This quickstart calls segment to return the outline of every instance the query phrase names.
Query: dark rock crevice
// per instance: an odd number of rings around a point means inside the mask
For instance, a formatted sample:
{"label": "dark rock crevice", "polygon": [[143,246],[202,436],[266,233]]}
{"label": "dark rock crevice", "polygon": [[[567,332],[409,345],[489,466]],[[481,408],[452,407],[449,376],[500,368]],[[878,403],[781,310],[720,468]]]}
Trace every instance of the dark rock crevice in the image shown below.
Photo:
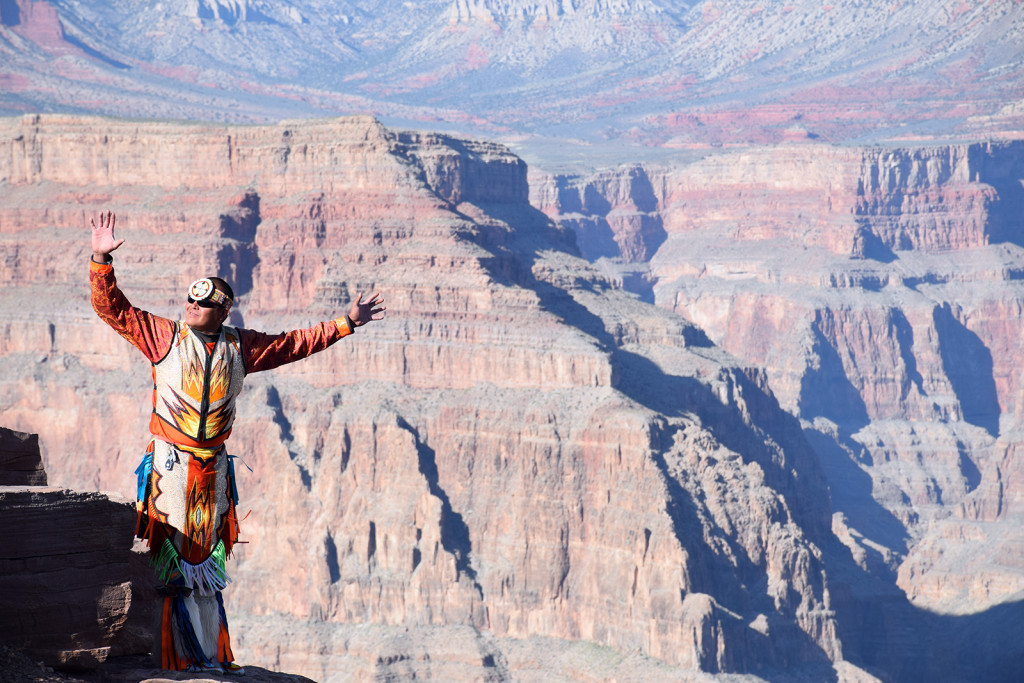
{"label": "dark rock crevice", "polygon": [[449,496],[440,484],[436,453],[428,444],[421,440],[418,430],[404,419],[399,417],[398,426],[411,434],[415,442],[419,465],[419,471],[427,482],[430,492],[441,502],[440,529],[440,539],[443,548],[454,557],[458,573],[465,576],[472,582],[478,593],[482,597],[482,588],[477,579],[477,574],[472,564],[472,542],[469,528],[460,513],[454,510]]}

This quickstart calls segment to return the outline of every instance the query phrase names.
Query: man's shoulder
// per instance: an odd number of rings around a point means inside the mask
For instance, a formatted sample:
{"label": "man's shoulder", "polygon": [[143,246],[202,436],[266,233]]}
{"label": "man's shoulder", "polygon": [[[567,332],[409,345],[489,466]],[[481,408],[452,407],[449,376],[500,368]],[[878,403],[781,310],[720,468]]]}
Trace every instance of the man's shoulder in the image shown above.
{"label": "man's shoulder", "polygon": [[222,328],[225,341],[236,350],[240,352],[242,343],[243,333],[251,332],[251,330],[247,330],[233,326],[223,325]]}

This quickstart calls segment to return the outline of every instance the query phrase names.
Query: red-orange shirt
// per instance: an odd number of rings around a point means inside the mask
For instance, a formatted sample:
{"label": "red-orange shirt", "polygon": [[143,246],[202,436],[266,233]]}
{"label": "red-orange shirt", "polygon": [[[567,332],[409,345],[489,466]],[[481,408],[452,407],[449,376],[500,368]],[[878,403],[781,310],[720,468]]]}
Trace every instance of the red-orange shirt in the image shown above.
{"label": "red-orange shirt", "polygon": [[[132,306],[117,285],[112,264],[100,264],[90,261],[90,281],[92,305],[98,316],[138,349],[154,364],[162,359],[170,349],[176,326],[175,322]],[[328,347],[354,331],[343,318],[321,323],[309,328],[289,331],[275,335],[239,328],[242,357],[246,373],[264,371],[305,358]],[[191,446],[214,447],[220,443],[198,443],[168,427],[161,420],[153,420],[150,426],[152,433],[167,441]],[[222,443],[228,434],[217,440]]]}

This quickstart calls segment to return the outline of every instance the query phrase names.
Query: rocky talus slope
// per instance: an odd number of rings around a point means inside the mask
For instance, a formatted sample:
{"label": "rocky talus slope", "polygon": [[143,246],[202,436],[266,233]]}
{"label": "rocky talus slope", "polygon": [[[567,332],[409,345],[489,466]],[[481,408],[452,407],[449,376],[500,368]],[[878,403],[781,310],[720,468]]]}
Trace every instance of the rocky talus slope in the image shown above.
{"label": "rocky talus slope", "polygon": [[[652,305],[623,288],[618,273],[588,264],[586,243],[530,205],[526,165],[500,145],[394,131],[363,117],[254,127],[152,123],[54,116],[0,120],[0,248],[4,286],[0,292],[0,412],[7,427],[39,433],[50,480],[59,485],[133,493],[135,468],[146,442],[150,382],[145,360],[91,314],[86,283],[89,215],[114,208],[125,244],[114,256],[119,281],[134,304],[169,317],[181,312],[184,288],[197,276],[218,272],[232,280],[239,298],[231,322],[273,332],[337,316],[357,292],[382,291],[389,316],[305,362],[248,378],[230,447],[239,460],[243,537],[230,566],[234,580],[226,595],[240,657],[247,662],[327,680],[420,676],[446,680],[629,677],[694,678],[700,672],[829,680],[959,673],[993,680],[1020,647],[984,636],[1000,613],[960,622],[932,619],[858,555],[866,546],[848,541],[860,528],[837,522],[817,437],[788,412],[794,397],[759,366],[712,342],[718,330],[692,311]],[[992,644],[970,660],[959,656],[980,641]]]}

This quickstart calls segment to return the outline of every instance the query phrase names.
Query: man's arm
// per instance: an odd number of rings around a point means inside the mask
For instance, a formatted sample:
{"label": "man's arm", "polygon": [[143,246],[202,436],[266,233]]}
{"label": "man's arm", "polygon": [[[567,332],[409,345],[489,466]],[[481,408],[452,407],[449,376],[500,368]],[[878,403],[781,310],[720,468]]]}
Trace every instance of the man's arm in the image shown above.
{"label": "man's arm", "polygon": [[245,329],[239,329],[243,356],[246,372],[250,373],[270,370],[285,364],[300,360],[327,348],[344,337],[352,333],[352,329],[348,327],[345,318],[335,321],[323,322],[309,328],[294,330],[276,335],[272,335]]}
{"label": "man's arm", "polygon": [[320,323],[310,328],[295,330],[277,335],[269,335],[249,330],[240,330],[245,367],[248,373],[273,369],[281,365],[303,359],[326,348],[354,332],[355,328],[383,318],[386,310],[380,297],[376,293],[364,302],[360,293],[353,302],[347,315],[332,321]]}
{"label": "man's arm", "polygon": [[115,218],[112,212],[101,213],[99,227],[91,218],[93,255],[90,265],[90,282],[92,306],[98,316],[124,338],[134,345],[152,362],[160,360],[167,352],[173,339],[175,324],[171,321],[131,306],[117,285],[113,270],[111,253],[125,241],[114,239],[113,232]]}

